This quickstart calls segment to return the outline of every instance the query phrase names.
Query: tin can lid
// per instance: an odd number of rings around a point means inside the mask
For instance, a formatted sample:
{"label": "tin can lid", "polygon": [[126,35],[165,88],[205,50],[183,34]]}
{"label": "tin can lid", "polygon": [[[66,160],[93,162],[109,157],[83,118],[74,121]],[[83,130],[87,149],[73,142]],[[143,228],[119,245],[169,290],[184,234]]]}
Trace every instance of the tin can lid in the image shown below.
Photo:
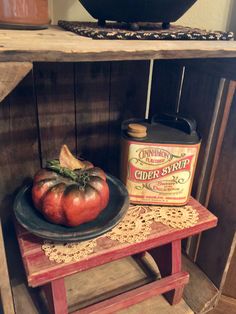
{"label": "tin can lid", "polygon": [[191,119],[187,119],[182,117],[178,115],[172,115],[164,114],[157,117],[155,116],[151,119],[131,119],[125,120],[122,124],[122,134],[123,138],[129,139],[134,141],[150,143],[171,144],[180,144],[189,145],[196,144],[201,142],[201,138],[196,129],[196,124],[195,120]]}
{"label": "tin can lid", "polygon": [[137,123],[130,123],[129,125],[128,123],[127,133],[129,136],[138,138],[142,138],[147,136],[147,127],[144,125]]}

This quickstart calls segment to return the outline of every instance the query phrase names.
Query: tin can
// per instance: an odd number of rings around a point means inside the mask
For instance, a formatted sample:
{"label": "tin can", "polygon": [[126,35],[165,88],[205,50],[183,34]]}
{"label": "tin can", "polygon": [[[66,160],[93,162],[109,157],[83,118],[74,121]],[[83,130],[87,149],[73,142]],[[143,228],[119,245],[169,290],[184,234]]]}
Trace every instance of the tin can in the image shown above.
{"label": "tin can", "polygon": [[163,114],[158,117],[154,117],[151,121],[147,120],[133,119],[124,121],[122,125],[122,137],[121,178],[127,187],[129,194],[131,203],[135,204],[170,205],[179,206],[184,205],[188,202],[191,191],[201,140],[196,130],[196,121],[176,115]]}

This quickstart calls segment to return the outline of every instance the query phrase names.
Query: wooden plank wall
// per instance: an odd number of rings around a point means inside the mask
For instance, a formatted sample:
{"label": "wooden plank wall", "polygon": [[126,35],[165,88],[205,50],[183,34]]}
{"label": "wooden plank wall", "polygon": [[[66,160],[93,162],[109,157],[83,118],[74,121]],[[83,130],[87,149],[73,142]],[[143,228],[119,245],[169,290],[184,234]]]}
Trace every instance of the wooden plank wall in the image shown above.
{"label": "wooden plank wall", "polygon": [[[197,121],[198,127],[198,131],[202,138],[201,148],[197,166],[195,179],[193,185],[193,195],[196,196],[202,167],[204,162],[206,148],[208,140],[212,118],[214,111],[215,101],[221,79],[208,73],[204,73],[193,69],[192,63],[181,61],[172,60],[168,61],[157,61],[155,65],[156,74],[154,71],[151,102],[150,111],[151,115],[166,111],[172,113],[178,113],[184,116],[192,117]],[[161,75],[157,75],[159,70]]]}
{"label": "wooden plank wall", "polygon": [[36,109],[38,113],[38,137],[40,148],[40,156],[43,166],[45,166],[45,162],[58,156],[62,143],[67,143],[73,152],[75,152],[76,143],[75,136],[75,114],[74,91],[74,67],[73,63],[54,63],[50,64],[44,63],[35,64],[34,66],[35,93],[36,99]]}
{"label": "wooden plank wall", "polygon": [[[77,154],[92,161],[117,176],[119,172],[119,151],[120,125],[123,119],[134,117],[144,117],[146,104],[149,69],[149,61],[127,61],[122,62],[62,63],[34,63],[34,69],[0,105],[0,142],[2,150],[0,156],[0,214],[4,222],[12,212],[12,204],[16,191],[27,179],[32,178],[35,171],[49,159],[57,157],[61,144],[66,143]],[[210,198],[209,208],[220,217],[218,228],[204,234],[201,242],[196,238],[186,244],[187,251],[219,287],[223,275],[218,268],[213,271],[212,264],[220,258],[222,270],[229,256],[229,246],[233,236],[234,220],[230,218],[234,213],[236,203],[232,189],[235,170],[230,158],[236,160],[234,127],[236,105],[234,100],[225,137],[222,120],[227,124],[226,102],[229,80],[235,79],[235,61],[228,60],[223,63],[216,60],[175,60],[155,61],[154,67],[150,108],[150,116],[166,110],[192,116],[197,120],[202,140],[202,145],[193,188],[193,194],[198,197],[203,204],[207,204]],[[218,147],[219,162],[215,163],[216,174],[212,169],[216,147]],[[222,149],[218,138],[221,131],[224,140]],[[221,240],[222,249],[218,251],[218,242],[213,239]],[[224,203],[225,196],[228,201]]]}
{"label": "wooden plank wall", "polygon": [[[236,173],[235,165],[236,161],[235,148],[235,125],[236,95],[233,99],[236,76],[236,62],[232,60],[171,60],[167,61],[156,61],[154,67],[153,84],[150,111],[152,115],[167,110],[173,113],[178,112],[183,115],[194,117],[198,124],[198,130],[202,138],[201,148],[192,191],[193,195],[219,217],[219,224],[217,228],[203,234],[201,238],[195,237],[185,243],[184,248],[191,258],[197,262],[219,289],[223,289],[224,281],[229,267],[231,273],[236,272],[230,265],[231,256],[234,252],[236,224],[235,217],[236,200],[234,191],[235,187],[234,180]],[[228,295],[230,288],[228,285],[227,291]],[[158,75],[158,71],[163,75]]]}
{"label": "wooden plank wall", "polygon": [[126,62],[56,63],[40,63],[34,64],[34,69],[0,105],[0,143],[1,147],[0,162],[0,214],[4,222],[12,212],[12,206],[15,193],[27,178],[31,178],[40,165],[44,166],[46,161],[53,158],[57,158],[61,144],[66,143],[74,153],[93,162],[111,173],[118,175],[119,171],[119,152],[120,124],[123,119],[133,117],[144,117],[146,103],[149,68],[149,61]]}
{"label": "wooden plank wall", "polygon": [[[198,264],[206,271],[209,276],[218,287],[223,288],[225,279],[236,245],[236,207],[235,186],[236,164],[236,147],[235,143],[236,135],[235,125],[236,117],[236,93],[235,93],[223,142],[222,148],[220,153],[218,165],[212,187],[209,203],[209,209],[217,215],[219,220],[217,228],[202,235],[202,240],[200,244],[198,257],[197,260]],[[232,274],[234,271],[231,267]],[[235,91],[236,89],[236,82],[235,84]]]}
{"label": "wooden plank wall", "polygon": [[37,114],[36,113],[35,98],[32,73],[30,73],[20,84],[0,105],[0,143],[1,147],[0,162],[0,171],[1,175],[0,186],[0,212],[2,217],[2,221],[12,213],[12,203],[17,190],[29,177],[30,179],[40,164],[40,160],[38,152]]}

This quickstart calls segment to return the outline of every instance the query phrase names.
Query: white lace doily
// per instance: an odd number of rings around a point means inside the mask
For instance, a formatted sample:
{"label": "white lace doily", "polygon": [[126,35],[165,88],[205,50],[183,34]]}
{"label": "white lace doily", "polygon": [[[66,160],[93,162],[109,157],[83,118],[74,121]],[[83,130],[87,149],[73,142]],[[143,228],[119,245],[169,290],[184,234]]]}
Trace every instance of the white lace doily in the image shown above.
{"label": "white lace doily", "polygon": [[[135,243],[144,240],[148,237],[152,230],[151,225],[158,222],[172,228],[181,229],[187,228],[195,225],[198,221],[198,212],[191,206],[174,207],[154,206],[141,206],[137,205],[135,206],[131,206],[122,221],[114,228],[109,232],[99,238],[104,237],[123,243]],[[66,263],[83,259],[94,252],[97,243],[98,238],[87,241],[62,244],[49,241],[45,241],[42,248],[50,260],[59,263],[63,262]]]}

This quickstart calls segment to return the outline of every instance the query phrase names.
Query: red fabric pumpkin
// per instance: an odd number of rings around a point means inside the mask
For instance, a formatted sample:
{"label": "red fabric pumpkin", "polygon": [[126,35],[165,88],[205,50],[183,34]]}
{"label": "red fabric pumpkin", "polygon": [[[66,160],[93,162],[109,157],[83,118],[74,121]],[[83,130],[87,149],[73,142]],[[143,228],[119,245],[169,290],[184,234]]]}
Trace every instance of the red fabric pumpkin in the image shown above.
{"label": "red fabric pumpkin", "polygon": [[86,165],[85,169],[73,170],[61,166],[60,162],[57,159],[49,163],[46,169],[42,169],[35,175],[32,190],[32,198],[35,206],[44,216],[48,220],[53,223],[69,226],[76,226],[94,220],[107,205],[109,200],[109,188],[106,180],[106,176],[102,169],[95,167],[93,167],[91,163],[83,163]]}

